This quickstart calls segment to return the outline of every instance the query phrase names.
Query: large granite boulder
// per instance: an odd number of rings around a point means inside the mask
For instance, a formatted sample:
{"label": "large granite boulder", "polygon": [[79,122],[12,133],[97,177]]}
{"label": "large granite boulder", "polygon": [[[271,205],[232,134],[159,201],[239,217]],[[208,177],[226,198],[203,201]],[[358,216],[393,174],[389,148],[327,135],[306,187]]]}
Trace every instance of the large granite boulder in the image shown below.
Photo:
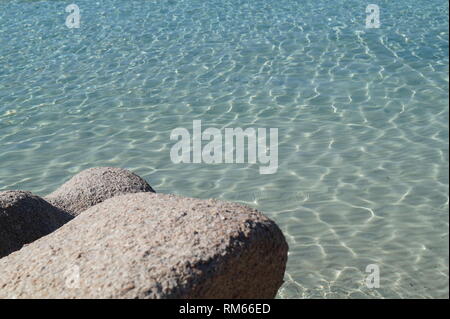
{"label": "large granite boulder", "polygon": [[51,205],[40,197],[36,196],[29,192],[19,191],[2,191],[0,194],[0,258],[5,256],[14,251],[18,250],[24,245],[32,242],[39,238],[52,232],[73,218],[71,215]]}
{"label": "large granite boulder", "polygon": [[73,215],[76,216],[85,210],[109,198],[116,196],[130,193],[149,192],[155,192],[144,179],[125,169],[109,167],[98,167],[84,170],[76,175],[45,198],[49,202],[53,205],[68,212]]}
{"label": "large granite boulder", "polygon": [[85,211],[76,218],[49,235],[0,260],[0,298],[273,298],[282,283],[287,259],[288,246],[282,233],[275,223],[254,209],[237,204],[213,200],[204,200],[152,193],[138,193],[114,197]]}

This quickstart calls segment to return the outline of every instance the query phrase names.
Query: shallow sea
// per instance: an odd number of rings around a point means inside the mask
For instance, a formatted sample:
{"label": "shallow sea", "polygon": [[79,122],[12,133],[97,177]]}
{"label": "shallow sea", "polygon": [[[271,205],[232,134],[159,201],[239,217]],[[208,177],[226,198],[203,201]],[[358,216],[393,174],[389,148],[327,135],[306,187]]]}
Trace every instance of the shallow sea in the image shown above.
{"label": "shallow sea", "polygon": [[[95,166],[116,166],[130,169],[146,179],[157,191],[201,198],[217,198],[245,203],[259,209],[277,222],[288,240],[290,247],[285,283],[279,293],[279,298],[448,298],[449,209],[448,52],[448,2],[443,0],[349,1],[300,0],[167,0],[143,1],[106,0],[102,1],[72,0],[80,9],[80,29],[70,29],[65,25],[67,1],[13,1],[0,1],[0,189],[23,189],[46,195],[81,170]],[[170,157],[172,129],[182,127],[192,130],[192,120],[201,120],[204,127],[279,128],[279,167],[274,175],[260,175],[258,164],[174,164]],[[366,28],[366,5],[376,3],[380,9],[380,28]],[[368,288],[366,266],[377,264],[380,271],[380,288]]]}

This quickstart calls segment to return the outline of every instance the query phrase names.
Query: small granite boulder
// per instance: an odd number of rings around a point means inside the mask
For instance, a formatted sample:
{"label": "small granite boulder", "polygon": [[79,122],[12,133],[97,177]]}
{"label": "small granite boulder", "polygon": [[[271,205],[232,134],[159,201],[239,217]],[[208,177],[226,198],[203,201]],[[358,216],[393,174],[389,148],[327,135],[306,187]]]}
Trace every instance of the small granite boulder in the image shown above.
{"label": "small granite boulder", "polygon": [[36,196],[29,192],[19,191],[2,191],[0,194],[0,258],[6,256],[12,252],[18,250],[24,245],[32,242],[39,238],[52,232],[73,218],[72,216],[51,205],[40,197]]}
{"label": "small granite boulder", "polygon": [[51,234],[0,260],[0,298],[274,298],[282,283],[287,259],[288,246],[282,233],[275,223],[254,209],[242,205],[214,200],[203,200],[163,194],[139,193],[113,197],[91,208]]}
{"label": "small granite boulder", "polygon": [[77,174],[51,194],[44,198],[55,206],[66,211],[75,216],[87,209],[109,198],[116,196],[130,193],[149,192],[154,192],[150,185],[142,178],[125,169],[109,167],[98,167],[85,170]]}

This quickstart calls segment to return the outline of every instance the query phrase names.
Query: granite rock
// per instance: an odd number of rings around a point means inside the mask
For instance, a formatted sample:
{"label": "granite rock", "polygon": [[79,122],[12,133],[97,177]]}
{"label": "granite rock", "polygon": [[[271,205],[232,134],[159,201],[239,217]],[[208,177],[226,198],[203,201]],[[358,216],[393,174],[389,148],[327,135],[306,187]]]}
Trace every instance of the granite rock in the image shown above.
{"label": "granite rock", "polygon": [[214,200],[203,200],[149,192],[116,196],[90,208],[51,234],[40,239],[0,260],[0,298],[274,298],[282,282],[287,260],[288,246],[282,233],[275,223],[256,210],[242,205]]}
{"label": "granite rock", "polygon": [[73,218],[71,215],[51,205],[43,199],[29,192],[19,191],[2,191],[0,194],[0,258],[6,256],[12,252],[18,250],[24,245],[32,242],[39,238],[52,232]]}
{"label": "granite rock", "polygon": [[144,179],[125,169],[109,167],[98,167],[84,170],[76,175],[45,198],[51,204],[76,216],[85,210],[109,198],[116,196],[130,193],[149,192],[155,192]]}

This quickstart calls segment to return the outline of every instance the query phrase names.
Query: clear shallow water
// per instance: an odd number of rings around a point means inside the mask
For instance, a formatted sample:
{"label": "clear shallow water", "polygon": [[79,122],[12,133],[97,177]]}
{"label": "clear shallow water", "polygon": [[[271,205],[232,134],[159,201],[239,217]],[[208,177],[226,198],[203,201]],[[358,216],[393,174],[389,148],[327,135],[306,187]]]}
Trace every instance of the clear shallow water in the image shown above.
{"label": "clear shallow water", "polygon": [[[373,298],[448,297],[448,3],[442,0],[417,2],[412,0],[375,1],[381,8],[381,29],[365,29],[365,1],[271,1],[197,0],[165,1],[73,1],[81,8],[81,29],[68,29],[65,25],[67,1],[16,1],[0,1],[0,189],[27,189],[44,196],[82,169],[95,166],[116,166],[130,169],[147,179],[157,191],[203,198],[213,197],[242,202],[258,208],[276,221],[289,241],[290,251],[285,283],[278,296],[282,298]],[[192,128],[193,119],[201,119],[204,127],[279,127],[279,168],[275,175],[259,175],[259,165],[239,164],[229,165],[173,164],[170,159],[170,131],[177,127]],[[365,286],[365,268],[369,263],[380,266],[380,289],[370,289]]]}

